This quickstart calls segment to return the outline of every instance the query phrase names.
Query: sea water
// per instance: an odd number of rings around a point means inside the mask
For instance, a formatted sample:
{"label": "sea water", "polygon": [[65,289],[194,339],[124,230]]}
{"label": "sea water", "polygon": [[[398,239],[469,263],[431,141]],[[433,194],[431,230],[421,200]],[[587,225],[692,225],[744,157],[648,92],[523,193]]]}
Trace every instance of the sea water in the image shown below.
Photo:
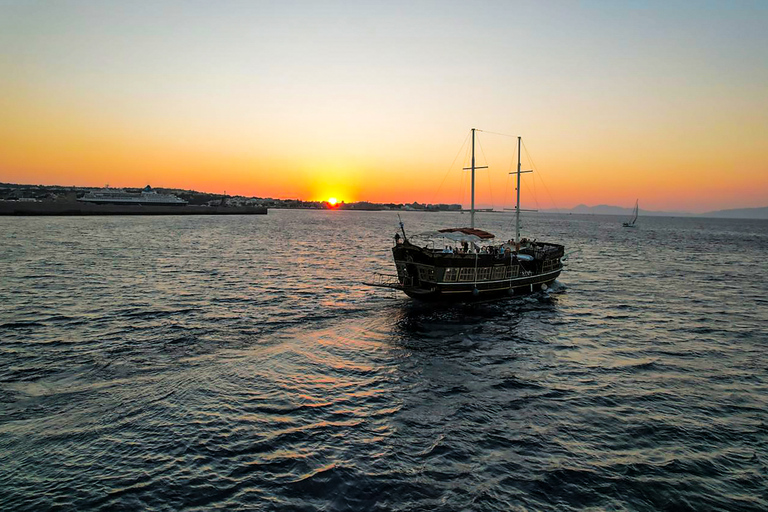
{"label": "sea water", "polygon": [[[641,217],[635,229],[622,228],[618,217],[528,214],[522,219],[525,236],[566,245],[567,266],[552,290],[493,303],[447,306],[418,304],[401,293],[362,286],[374,272],[395,273],[390,248],[399,223],[395,212],[273,210],[266,216],[206,217],[0,218],[0,508],[4,510],[564,510],[768,510],[768,263],[768,221]],[[469,216],[456,213],[401,213],[407,233],[469,224]],[[478,214],[477,224],[505,240],[514,236],[511,214]]]}

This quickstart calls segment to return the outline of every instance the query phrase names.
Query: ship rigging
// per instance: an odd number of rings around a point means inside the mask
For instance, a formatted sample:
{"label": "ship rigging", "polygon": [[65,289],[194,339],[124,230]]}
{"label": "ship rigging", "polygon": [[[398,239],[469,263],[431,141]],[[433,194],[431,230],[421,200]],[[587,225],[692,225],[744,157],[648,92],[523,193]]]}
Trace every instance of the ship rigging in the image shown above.
{"label": "ship rigging", "polygon": [[[397,275],[376,274],[374,280],[364,284],[400,290],[412,298],[428,301],[463,301],[486,300],[525,294],[547,289],[561,273],[563,266],[564,246],[556,243],[532,241],[520,236],[520,180],[522,174],[534,171],[521,169],[521,137],[517,137],[517,170],[509,174],[516,174],[515,239],[499,244],[489,243],[496,235],[475,227],[475,171],[488,167],[475,165],[475,128],[472,134],[470,167],[464,168],[471,171],[470,227],[441,229],[408,237],[404,224],[400,221],[400,233],[396,234],[392,251]],[[434,242],[437,238],[450,243],[436,248]],[[414,243],[414,240],[426,240],[426,243]]]}

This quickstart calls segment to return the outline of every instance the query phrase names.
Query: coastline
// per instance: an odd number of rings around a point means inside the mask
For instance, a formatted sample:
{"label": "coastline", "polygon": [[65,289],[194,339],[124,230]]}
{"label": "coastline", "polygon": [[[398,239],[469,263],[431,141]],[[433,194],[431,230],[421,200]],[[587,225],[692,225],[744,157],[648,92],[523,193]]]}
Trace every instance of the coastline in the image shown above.
{"label": "coastline", "polygon": [[111,215],[267,215],[267,208],[260,206],[247,207],[209,206],[188,205],[182,206],[139,205],[91,204],[76,201],[30,202],[8,201],[0,201],[0,216],[88,216]]}

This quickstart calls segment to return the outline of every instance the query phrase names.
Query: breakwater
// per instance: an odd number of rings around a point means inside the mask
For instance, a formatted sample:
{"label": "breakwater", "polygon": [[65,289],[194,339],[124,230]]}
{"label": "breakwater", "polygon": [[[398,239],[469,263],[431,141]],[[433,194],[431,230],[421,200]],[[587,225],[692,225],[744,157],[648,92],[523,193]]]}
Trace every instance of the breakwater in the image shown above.
{"label": "breakwater", "polygon": [[238,215],[267,214],[267,208],[259,206],[249,207],[211,206],[191,205],[179,206],[143,205],[92,204],[74,201],[58,202],[34,202],[0,201],[0,216],[89,216],[112,215]]}

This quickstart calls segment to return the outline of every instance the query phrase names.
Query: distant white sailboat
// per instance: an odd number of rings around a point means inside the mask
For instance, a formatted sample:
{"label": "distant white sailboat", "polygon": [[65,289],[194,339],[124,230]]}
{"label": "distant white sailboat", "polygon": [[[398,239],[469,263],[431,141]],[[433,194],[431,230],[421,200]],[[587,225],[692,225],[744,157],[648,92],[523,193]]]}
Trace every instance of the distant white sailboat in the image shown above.
{"label": "distant white sailboat", "polygon": [[633,215],[631,220],[623,223],[623,227],[635,227],[635,224],[638,218],[639,210],[639,200],[636,200],[636,204],[633,211]]}

